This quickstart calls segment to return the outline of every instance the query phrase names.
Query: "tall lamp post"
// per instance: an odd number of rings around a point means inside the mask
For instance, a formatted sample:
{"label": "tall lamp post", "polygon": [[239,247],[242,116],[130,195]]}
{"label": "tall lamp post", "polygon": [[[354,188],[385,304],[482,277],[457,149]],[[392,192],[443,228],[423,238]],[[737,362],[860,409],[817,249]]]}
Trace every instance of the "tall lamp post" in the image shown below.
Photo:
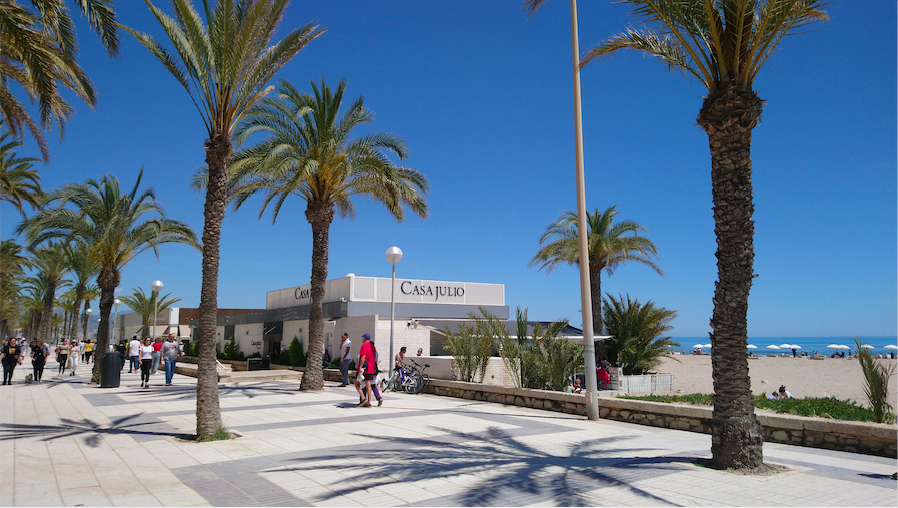
{"label": "tall lamp post", "polygon": [[389,370],[388,379],[392,379],[394,363],[394,336],[395,314],[395,266],[402,258],[402,253],[401,249],[395,246],[391,246],[386,252],[386,259],[392,264],[391,291],[391,310],[389,364]]}
{"label": "tall lamp post", "polygon": [[583,151],[579,53],[577,10],[576,0],[570,0],[572,36],[573,74],[575,121],[575,150],[579,259],[582,316],[583,320],[583,340],[586,375],[586,402],[587,416],[589,420],[599,420],[599,411],[597,393],[597,382],[595,372],[595,352],[592,307],[589,276],[587,214],[585,192],[585,183]]}
{"label": "tall lamp post", "polygon": [[[83,334],[87,334],[87,330],[89,326],[89,322],[90,316],[92,313],[92,309],[88,307],[85,311],[87,324],[84,325]],[[86,336],[82,338],[85,340],[88,338]]]}
{"label": "tall lamp post", "polygon": [[114,316],[112,324],[113,328],[113,332],[112,337],[113,338],[112,343],[114,345],[116,337],[116,332],[115,328],[117,320],[117,311],[118,307],[122,304],[121,300],[116,298],[113,302],[114,310]]}
{"label": "tall lamp post", "polygon": [[151,287],[154,294],[154,310],[153,333],[153,342],[155,342],[157,330],[156,330],[158,318],[158,304],[159,294],[163,288],[163,283],[159,280],[157,280],[152,283]]}

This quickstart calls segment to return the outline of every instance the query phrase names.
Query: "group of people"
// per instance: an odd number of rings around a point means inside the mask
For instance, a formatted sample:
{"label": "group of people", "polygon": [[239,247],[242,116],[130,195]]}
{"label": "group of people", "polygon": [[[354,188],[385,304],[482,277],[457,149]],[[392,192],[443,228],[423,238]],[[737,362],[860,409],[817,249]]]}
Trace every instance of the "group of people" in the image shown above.
{"label": "group of people", "polygon": [[[14,338],[9,338],[2,348],[3,385],[12,384],[12,378],[15,367],[22,364],[23,358],[30,352],[34,383],[41,383],[44,369],[50,355],[54,353],[58,366],[57,377],[63,377],[68,368],[70,376],[75,376],[79,361],[88,364],[94,361],[95,344],[91,341],[80,342],[63,338],[53,347],[37,338],[28,346]],[[162,359],[164,361],[166,386],[171,385],[177,361],[183,353],[182,345],[175,341],[175,337],[172,333],[164,344],[160,338],[154,342],[148,337],[141,343],[135,335],[126,347],[122,342],[119,351],[124,357],[126,350],[130,359],[129,373],[141,371],[141,387],[148,388],[150,375],[156,373]]]}
{"label": "group of people", "polygon": [[[371,397],[374,396],[378,406],[383,405],[383,399],[377,387],[380,381],[379,356],[369,333],[365,333],[360,336],[363,342],[356,360],[356,366],[357,376],[352,382],[360,397],[358,407],[371,407]],[[350,385],[349,367],[352,361],[351,354],[352,344],[347,333],[343,333],[341,337],[340,352],[340,369],[342,377],[342,383],[338,386],[343,387]],[[406,355],[407,347],[403,346],[394,357],[395,367],[399,368]],[[423,348],[418,348],[417,356],[423,356]]]}
{"label": "group of people", "polygon": [[[119,353],[124,356],[126,351],[129,362],[129,373],[140,371],[142,388],[149,388],[150,376],[157,373],[160,363],[164,364],[165,374],[165,386],[171,386],[178,359],[183,355],[183,346],[175,340],[175,334],[170,334],[164,343],[160,337],[155,340],[149,337],[145,337],[142,343],[135,334],[126,346],[123,342],[119,346]],[[122,369],[125,365],[123,360]]]}
{"label": "group of people", "polygon": [[767,399],[771,400],[784,399],[790,399],[794,398],[792,394],[785,389],[787,388],[783,385],[781,385],[778,390],[773,392],[769,395],[767,395]]}

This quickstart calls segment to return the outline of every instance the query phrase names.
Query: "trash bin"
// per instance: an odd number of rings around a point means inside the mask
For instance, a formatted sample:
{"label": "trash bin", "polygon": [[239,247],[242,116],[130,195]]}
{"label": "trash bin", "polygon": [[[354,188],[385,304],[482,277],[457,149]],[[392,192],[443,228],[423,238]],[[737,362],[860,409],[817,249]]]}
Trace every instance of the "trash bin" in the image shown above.
{"label": "trash bin", "polygon": [[103,388],[118,388],[120,385],[120,381],[122,365],[121,355],[113,353],[107,353],[102,360],[102,367],[100,387]]}

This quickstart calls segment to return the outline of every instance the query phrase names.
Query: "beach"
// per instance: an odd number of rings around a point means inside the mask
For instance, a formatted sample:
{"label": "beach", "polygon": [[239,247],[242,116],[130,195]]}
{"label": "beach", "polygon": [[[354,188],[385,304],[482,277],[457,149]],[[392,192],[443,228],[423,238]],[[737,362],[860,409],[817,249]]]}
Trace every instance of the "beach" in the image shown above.
{"label": "beach", "polygon": [[[769,357],[750,357],[748,361],[753,394],[769,393],[784,385],[795,398],[833,396],[839,399],[851,399],[866,406],[866,397],[864,393],[865,381],[859,362],[853,358],[827,358],[823,360],[813,360],[808,357]],[[671,373],[675,375],[675,390],[671,392],[658,392],[683,394],[698,393],[713,393],[711,355],[676,355],[664,358],[654,371],[660,373]],[[889,387],[889,395],[892,405],[896,407],[896,376],[891,377]],[[876,360],[894,366],[898,360]]]}

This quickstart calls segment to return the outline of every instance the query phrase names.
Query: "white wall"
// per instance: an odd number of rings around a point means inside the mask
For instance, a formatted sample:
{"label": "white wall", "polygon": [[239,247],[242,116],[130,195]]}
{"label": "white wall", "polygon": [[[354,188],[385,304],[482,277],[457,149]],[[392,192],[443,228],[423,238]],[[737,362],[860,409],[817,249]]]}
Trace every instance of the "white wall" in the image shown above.
{"label": "white wall", "polygon": [[[408,320],[397,320],[395,324],[394,337],[394,355],[398,353],[401,347],[405,346],[407,349],[406,356],[415,356],[419,348],[423,348],[423,354],[426,356],[430,355],[430,328],[425,326],[420,325],[416,328],[407,327]],[[381,354],[382,358],[389,354],[390,326],[390,318],[378,320],[377,336],[378,340],[375,344],[378,350]],[[381,368],[386,370],[389,364],[383,364]]]}
{"label": "white wall", "polygon": [[[251,324],[236,325],[234,335],[238,350],[244,353],[244,355],[248,356],[254,353],[262,353],[262,347],[264,326],[263,323],[255,323]],[[221,350],[224,350],[224,343]]]}

